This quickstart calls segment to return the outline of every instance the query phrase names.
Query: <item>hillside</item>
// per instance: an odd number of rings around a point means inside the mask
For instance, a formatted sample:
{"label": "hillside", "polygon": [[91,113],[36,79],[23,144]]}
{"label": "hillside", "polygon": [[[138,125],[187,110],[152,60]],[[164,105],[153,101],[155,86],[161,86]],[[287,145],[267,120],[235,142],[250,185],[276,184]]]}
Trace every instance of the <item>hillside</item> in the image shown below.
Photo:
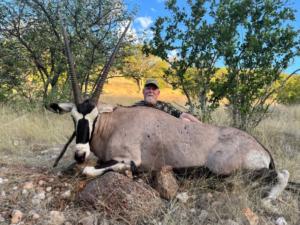
{"label": "hillside", "polygon": [[[141,92],[139,94],[137,85],[132,80],[124,78],[113,78],[108,81],[104,86],[103,94],[101,97],[101,101],[108,103],[118,104],[125,105],[130,105],[137,101],[142,100],[143,96]],[[185,96],[178,90],[173,90],[170,86],[164,85],[164,87],[160,89],[161,93],[159,99],[165,101],[178,105],[184,106],[186,101]]]}

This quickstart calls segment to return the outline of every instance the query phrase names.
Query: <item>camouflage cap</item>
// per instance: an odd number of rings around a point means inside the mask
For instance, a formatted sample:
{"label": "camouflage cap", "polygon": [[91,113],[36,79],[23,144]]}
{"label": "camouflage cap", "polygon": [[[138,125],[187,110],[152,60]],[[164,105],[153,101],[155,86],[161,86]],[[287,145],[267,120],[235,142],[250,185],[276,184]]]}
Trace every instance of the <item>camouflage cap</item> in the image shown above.
{"label": "camouflage cap", "polygon": [[145,87],[149,85],[153,85],[157,87],[158,89],[159,87],[157,80],[153,79],[147,79],[145,83]]}

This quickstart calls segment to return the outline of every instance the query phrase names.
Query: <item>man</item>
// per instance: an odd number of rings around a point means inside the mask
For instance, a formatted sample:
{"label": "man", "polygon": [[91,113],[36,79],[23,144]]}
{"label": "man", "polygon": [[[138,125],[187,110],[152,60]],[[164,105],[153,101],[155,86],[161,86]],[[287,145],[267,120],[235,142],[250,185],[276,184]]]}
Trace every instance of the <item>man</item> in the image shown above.
{"label": "man", "polygon": [[148,79],[145,84],[143,91],[144,100],[136,103],[132,106],[146,106],[153,107],[157,109],[161,110],[173,116],[189,122],[200,122],[197,118],[190,114],[185,112],[182,112],[175,108],[175,107],[168,103],[157,100],[159,96],[160,92],[158,84],[156,80],[152,79]]}

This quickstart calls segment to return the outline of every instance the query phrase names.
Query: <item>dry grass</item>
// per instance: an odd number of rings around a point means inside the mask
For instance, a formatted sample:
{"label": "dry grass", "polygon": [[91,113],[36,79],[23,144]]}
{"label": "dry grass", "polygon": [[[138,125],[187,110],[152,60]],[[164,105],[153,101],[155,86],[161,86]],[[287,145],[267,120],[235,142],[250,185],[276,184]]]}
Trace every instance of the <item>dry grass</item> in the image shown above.
{"label": "dry grass", "polygon": [[[102,95],[100,99],[104,102],[115,104],[130,105],[137,101],[142,100],[142,92],[139,92],[137,87],[135,83],[130,80],[123,78],[119,78],[115,79],[111,79],[104,87],[103,97]],[[174,90],[170,87],[160,88],[161,93],[160,94],[160,100],[178,104],[179,105],[184,106],[186,100],[185,96],[181,94],[182,93],[178,90]]]}
{"label": "dry grass", "polygon": [[20,110],[16,111],[10,107],[3,105],[2,104],[0,112],[0,123],[2,124],[0,132],[0,162],[5,162],[10,161],[11,163],[18,162],[23,162],[30,163],[32,160],[34,165],[36,159],[34,156],[34,151],[42,151],[61,144],[65,142],[72,131],[73,125],[68,115],[58,116],[52,113],[42,110],[38,110],[31,112],[24,110]]}
{"label": "dry grass", "polygon": [[[22,186],[22,182],[29,180],[36,182],[41,179],[47,179],[52,176],[56,181],[54,188],[65,189],[57,184],[67,182],[73,187],[72,191],[76,192],[76,184],[81,181],[76,177],[68,178],[57,178],[50,169],[54,159],[72,131],[73,125],[69,115],[57,115],[41,110],[30,112],[21,110],[17,112],[2,104],[0,112],[0,123],[2,124],[0,132],[0,169],[1,163],[10,169],[0,172],[0,177],[9,179],[7,186],[0,186],[4,190],[13,194],[0,201],[5,205],[0,206],[0,211],[4,212],[4,218],[11,209],[20,208],[26,213],[33,207],[27,204],[22,193],[10,189],[14,186]],[[246,208],[250,208],[259,218],[259,224],[275,224],[275,220],[280,216],[284,216],[289,224],[300,225],[299,195],[285,191],[280,199],[274,203],[278,209],[276,213],[267,211],[261,204],[260,194],[264,189],[256,187],[255,183],[246,185],[239,174],[223,181],[212,179],[197,179],[180,181],[180,192],[188,192],[190,199],[186,204],[173,200],[166,203],[166,209],[162,210],[156,217],[140,219],[139,224],[167,225],[184,224],[208,224],[212,225],[223,224],[230,224],[230,220],[234,220],[239,224],[249,224],[243,212]],[[279,106],[274,106],[271,116],[266,119],[252,132],[273,154],[278,169],[288,169],[291,174],[291,179],[300,183],[300,106]],[[125,85],[126,81],[116,81],[116,85],[110,82],[106,87],[105,93],[102,97],[102,101],[127,105],[141,98],[141,93],[137,93],[137,89],[132,89],[134,85],[129,83]],[[48,200],[42,206],[41,213],[52,210],[62,210],[69,221],[74,222],[88,213],[78,206],[62,199],[58,202]],[[162,92],[163,100],[170,101],[178,101],[180,105],[184,105],[184,98],[179,92],[175,92],[170,89],[164,89]],[[213,115],[214,123],[224,125],[229,124],[228,117],[220,108]],[[41,172],[30,171],[26,173],[21,164],[27,167],[44,165],[45,170]],[[67,157],[62,160],[62,164],[67,164],[72,156],[72,152],[70,150]],[[108,224],[116,224],[115,218],[106,217],[113,221]],[[35,224],[43,224],[43,222],[35,222]],[[103,217],[103,212],[99,212]]]}

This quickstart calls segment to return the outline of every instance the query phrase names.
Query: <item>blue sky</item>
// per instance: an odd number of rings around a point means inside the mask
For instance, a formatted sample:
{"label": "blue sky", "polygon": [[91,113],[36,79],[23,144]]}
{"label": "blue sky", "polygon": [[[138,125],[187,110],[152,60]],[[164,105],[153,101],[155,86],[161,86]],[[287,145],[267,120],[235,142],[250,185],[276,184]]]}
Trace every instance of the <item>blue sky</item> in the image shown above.
{"label": "blue sky", "polygon": [[[143,35],[141,34],[143,33],[147,33],[148,30],[149,32],[149,27],[153,24],[157,17],[166,15],[167,13],[165,9],[164,8],[164,2],[167,0],[125,0],[125,1],[127,5],[131,10],[134,6],[137,10],[137,15],[134,21],[133,26],[134,32],[139,36]],[[296,20],[294,24],[295,27],[300,30],[300,1],[298,0],[294,0],[290,1],[291,5],[290,6],[295,9],[297,10],[296,15]],[[300,57],[297,57],[294,62],[290,65],[286,71],[287,73],[291,73],[295,70],[300,68]],[[179,0],[178,2],[184,2]]]}

